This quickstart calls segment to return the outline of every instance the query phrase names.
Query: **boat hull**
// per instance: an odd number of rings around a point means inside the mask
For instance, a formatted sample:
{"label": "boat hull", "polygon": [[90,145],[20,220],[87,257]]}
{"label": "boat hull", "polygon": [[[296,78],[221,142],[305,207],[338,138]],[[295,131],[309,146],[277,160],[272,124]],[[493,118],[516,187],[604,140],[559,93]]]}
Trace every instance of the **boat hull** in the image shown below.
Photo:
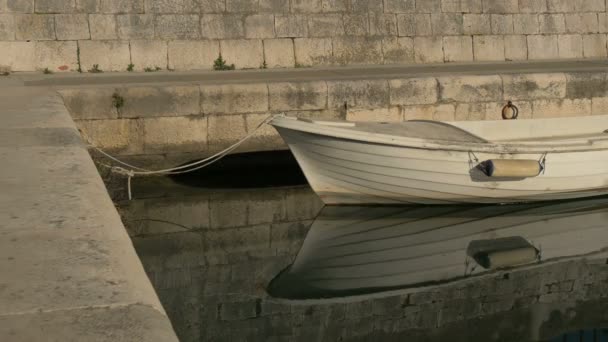
{"label": "boat hull", "polygon": [[[405,147],[354,140],[300,131],[295,129],[275,126],[293,153],[311,186],[326,205],[362,204],[448,204],[471,203],[514,203],[588,197],[608,194],[608,150],[581,151],[557,153],[489,153],[485,151],[462,151]],[[478,166],[481,161],[492,159],[533,159],[541,161],[544,157],[546,168],[536,177],[516,179],[500,179],[488,177]]]}

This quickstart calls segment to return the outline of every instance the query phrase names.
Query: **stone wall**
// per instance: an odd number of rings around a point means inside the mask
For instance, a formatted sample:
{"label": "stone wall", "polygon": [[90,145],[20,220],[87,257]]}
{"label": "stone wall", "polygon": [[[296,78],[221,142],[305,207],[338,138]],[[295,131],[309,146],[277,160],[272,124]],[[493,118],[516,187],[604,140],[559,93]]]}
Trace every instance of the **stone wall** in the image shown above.
{"label": "stone wall", "polygon": [[[451,120],[500,120],[502,107],[511,99],[519,108],[519,119],[608,114],[608,73],[576,73],[562,73],[471,75],[412,78],[362,80],[264,83],[210,85],[198,84],[65,89],[60,91],[76,123],[91,143],[114,154],[148,163],[168,166],[209,155],[231,145],[251,131],[269,115],[283,112],[294,116],[337,118],[359,121],[400,121],[414,119]],[[270,150],[287,148],[272,126],[265,126],[250,140],[241,147],[238,151]],[[124,106],[117,109],[112,106],[112,97],[115,93],[124,98]]]}
{"label": "stone wall", "polygon": [[0,65],[16,71],[40,70],[48,67],[51,71],[89,70],[96,64],[104,71],[124,71],[131,62],[137,70],[156,67],[175,70],[210,69],[220,53],[229,64],[234,63],[237,68],[267,68],[329,65],[427,63],[585,58],[601,58],[607,56],[608,19],[605,0],[297,0],[1,0],[0,5]]}

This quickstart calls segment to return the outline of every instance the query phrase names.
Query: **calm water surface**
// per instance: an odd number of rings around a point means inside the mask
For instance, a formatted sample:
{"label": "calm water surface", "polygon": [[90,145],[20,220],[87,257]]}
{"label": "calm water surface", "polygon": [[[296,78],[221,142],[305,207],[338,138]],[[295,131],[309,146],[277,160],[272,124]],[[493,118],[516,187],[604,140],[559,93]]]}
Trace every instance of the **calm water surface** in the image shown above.
{"label": "calm water surface", "polygon": [[[323,207],[316,195],[306,186],[220,190],[212,190],[165,178],[152,178],[135,183],[136,200],[120,203],[119,209],[143,264],[181,341],[603,341],[608,341],[604,327],[608,327],[608,267],[604,250],[608,243],[608,198],[540,204],[493,206],[391,207]],[[495,269],[490,264],[506,263],[507,267]]]}

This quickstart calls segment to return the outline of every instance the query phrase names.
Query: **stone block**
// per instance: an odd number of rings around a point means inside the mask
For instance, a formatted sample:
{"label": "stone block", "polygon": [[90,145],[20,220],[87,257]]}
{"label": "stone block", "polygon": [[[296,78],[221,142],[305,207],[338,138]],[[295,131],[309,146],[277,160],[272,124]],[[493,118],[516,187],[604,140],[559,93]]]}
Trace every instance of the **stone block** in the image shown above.
{"label": "stone block", "polygon": [[244,21],[242,15],[232,14],[203,14],[201,17],[201,34],[202,38],[213,39],[230,39],[243,38],[245,35],[245,30]]}
{"label": "stone block", "polygon": [[426,78],[416,78],[394,79],[389,81],[390,93],[390,105],[405,105],[428,104],[436,103],[438,99],[438,84],[436,79],[432,77]]}
{"label": "stone block", "polygon": [[498,101],[502,100],[502,79],[498,76],[455,76],[451,77],[442,77],[438,78],[439,84],[440,101],[447,102],[470,102],[493,101]]}
{"label": "stone block", "polygon": [[53,40],[56,38],[55,33],[55,23],[53,15],[35,14],[17,14],[14,16],[15,26],[15,36],[17,40]]}
{"label": "stone block", "polygon": [[430,36],[433,34],[432,29],[431,15],[429,14],[416,14],[415,17],[415,32],[416,36]]}
{"label": "stone block", "polygon": [[11,40],[15,40],[15,34],[16,28],[13,14],[0,14],[0,40],[4,41]]}
{"label": "stone block", "polygon": [[419,13],[437,13],[442,11],[442,1],[440,0],[428,0],[424,1],[416,1],[416,12]]}
{"label": "stone block", "polygon": [[264,62],[262,40],[220,40],[220,50],[223,57],[230,64],[235,64],[236,68],[240,69],[253,68],[259,68]]}
{"label": "stone block", "polygon": [[395,14],[387,13],[370,13],[369,17],[370,29],[370,35],[381,36],[396,36],[398,31],[397,30],[397,17]]}
{"label": "stone block", "polygon": [[501,35],[512,34],[514,33],[513,16],[511,15],[492,14],[491,19],[492,33]]}
{"label": "stone block", "polygon": [[295,65],[295,61],[293,41],[290,39],[269,39],[263,41],[264,51],[264,56],[267,67],[272,68],[277,68],[288,67],[293,68]]}
{"label": "stone block", "polygon": [[92,40],[106,40],[117,39],[117,35],[116,28],[117,27],[116,20],[114,15],[90,14],[89,17],[89,27]]}
{"label": "stone block", "polygon": [[259,5],[259,0],[226,0],[226,11],[230,13],[237,13],[241,12],[254,13],[258,11]]}
{"label": "stone block", "polygon": [[363,14],[344,14],[343,17],[344,32],[349,35],[356,36],[364,36],[369,34],[369,23],[368,16]]}
{"label": "stone block", "polygon": [[383,1],[367,0],[350,0],[350,11],[358,13],[377,12],[381,12],[384,10]]}
{"label": "stone block", "polygon": [[12,41],[0,41],[0,51],[3,51],[0,55],[0,67],[12,71],[35,71],[35,49],[34,42]]}
{"label": "stone block", "polygon": [[597,13],[577,13],[573,14],[565,14],[566,32],[571,33],[597,33],[599,30],[598,17]]}
{"label": "stone block", "polygon": [[88,15],[84,14],[59,14],[55,16],[55,24],[56,36],[58,40],[82,40],[91,38],[89,30]]}
{"label": "stone block", "polygon": [[416,35],[416,15],[412,14],[398,14],[397,17],[397,32],[399,36],[408,36],[412,37]]}
{"label": "stone block", "polygon": [[269,92],[269,107],[271,111],[307,110],[327,109],[327,84],[323,81],[316,81],[314,82],[288,82],[272,83],[268,84]]}
{"label": "stone block", "polygon": [[433,120],[433,114],[435,113],[436,105],[417,105],[415,106],[406,106],[401,108],[402,115],[404,121],[411,120]]}
{"label": "stone block", "polygon": [[35,13],[71,13],[75,11],[75,4],[73,1],[55,0],[36,0],[35,3]]}
{"label": "stone block", "polygon": [[225,0],[199,0],[199,5],[201,13],[221,13],[225,12],[226,8],[226,4]]}
{"label": "stone block", "polygon": [[341,14],[316,14],[308,17],[308,35],[311,37],[329,37],[343,35],[344,33],[344,28]]}
{"label": "stone block", "polygon": [[200,117],[159,117],[142,119],[143,127],[145,133],[143,139],[144,147],[144,151],[148,153],[153,152],[163,153],[180,151],[183,152],[198,152],[207,150],[207,118],[198,116]]}
{"label": "stone block", "polygon": [[527,39],[525,35],[505,35],[504,38],[504,47],[505,59],[508,61],[520,60],[524,60],[528,59]]}
{"label": "stone block", "polygon": [[183,85],[185,86],[139,87],[127,87],[116,90],[125,100],[124,106],[118,110],[121,118],[140,118],[157,117],[180,116],[196,115],[200,113],[200,107],[199,100],[200,94],[199,87],[194,85]]}
{"label": "stone block", "polygon": [[259,0],[259,12],[282,13],[287,13],[290,9],[290,5],[289,0]]}
{"label": "stone block", "polygon": [[524,13],[542,13],[547,12],[547,1],[545,0],[519,0],[519,12]]}
{"label": "stone block", "polygon": [[384,0],[384,11],[387,13],[410,13],[415,12],[415,0]]}
{"label": "stone block", "polygon": [[146,13],[168,14],[191,13],[199,13],[199,4],[197,0],[145,0],[145,9]]}
{"label": "stone block", "polygon": [[473,39],[474,59],[477,61],[505,61],[505,37],[500,35],[495,35],[493,36],[474,36]]}
{"label": "stone block", "polygon": [[[223,149],[233,144],[247,134],[246,124],[243,115],[211,115],[209,118],[209,129],[208,131],[209,147],[212,151]],[[212,220],[212,227],[213,225],[213,218]]]}
{"label": "stone block", "polygon": [[245,38],[271,38],[275,37],[274,26],[274,16],[271,14],[256,14],[245,17],[244,23],[245,29]]}
{"label": "stone block", "polygon": [[151,15],[125,14],[116,16],[117,32],[119,39],[152,39],[154,36],[154,17]]}
{"label": "stone block", "polygon": [[144,13],[145,9],[144,0],[133,0],[129,1],[119,0],[101,0],[101,6],[100,8],[102,13]]}
{"label": "stone block", "polygon": [[371,108],[388,107],[390,100],[390,94],[388,82],[384,80],[362,80],[358,81],[327,81],[328,91],[328,108]]}
{"label": "stone block", "polygon": [[111,120],[74,120],[77,126],[90,141],[89,142],[102,149],[113,152],[122,152],[129,151],[137,153],[143,153],[143,147],[141,141],[143,133],[141,130],[138,131],[134,120],[113,119]]}
{"label": "stone block", "polygon": [[589,35],[582,35],[583,51],[583,56],[586,58],[594,58],[607,57],[607,52],[606,48],[607,44],[606,34],[591,34]]}
{"label": "stone block", "polygon": [[113,104],[112,94],[116,91],[112,88],[106,88],[86,89],[72,88],[74,89],[63,89],[59,91],[68,110],[72,118],[76,120],[105,119],[118,119],[118,113]]}
{"label": "stone block", "polygon": [[288,14],[286,15],[275,15],[275,32],[278,37],[290,38],[303,37],[308,37],[308,26],[307,17],[303,15],[297,14]]}
{"label": "stone block", "polygon": [[330,38],[300,38],[298,39],[294,39],[294,43],[295,59],[296,65],[303,66],[321,65],[330,64],[332,61],[332,42]]}
{"label": "stone block", "polygon": [[539,14],[539,33],[545,34],[550,33],[562,33],[566,32],[565,18],[563,14]]}
{"label": "stone block", "polygon": [[608,115],[608,97],[594,97],[596,98],[592,98],[592,105],[591,114],[594,115]]}
{"label": "stone block", "polygon": [[169,15],[157,15],[154,20],[155,32],[155,37],[162,39],[196,39],[200,37],[200,28],[199,15],[185,15],[171,14]]}
{"label": "stone block", "polygon": [[454,62],[473,61],[473,55],[472,38],[469,36],[447,36],[443,38],[444,62]]}
{"label": "stone block", "polygon": [[558,50],[558,40],[557,35],[531,35],[527,36],[528,54],[528,59],[532,60],[535,59],[553,59],[559,57]]}
{"label": "stone block", "polygon": [[414,37],[414,54],[416,63],[432,63],[443,62],[443,41],[441,37]]}
{"label": "stone block", "polygon": [[545,99],[541,100],[537,100],[532,103],[533,113],[533,118],[565,117],[576,116],[582,116],[591,115],[591,99]]}
{"label": "stone block", "polygon": [[66,71],[73,71],[77,69],[77,43],[74,41],[38,41],[35,45],[35,59],[36,69],[42,70],[48,67],[51,71],[57,72]]}
{"label": "stone block", "polygon": [[599,13],[598,16],[598,31],[601,33],[607,33],[608,31],[608,13]]}
{"label": "stone block", "polygon": [[548,12],[553,13],[562,13],[575,12],[575,1],[567,0],[547,0],[547,8]]}
{"label": "stone block", "polygon": [[482,0],[483,12],[486,13],[518,13],[519,9],[518,0]]}
{"label": "stone block", "polygon": [[345,65],[354,64],[381,64],[383,59],[382,50],[382,42],[381,38],[367,37],[337,37],[333,39],[333,54],[336,63]]}
{"label": "stone block", "polygon": [[566,94],[566,75],[559,73],[555,74],[530,74],[508,75],[503,75],[504,100],[523,100],[549,98],[564,98]]}
{"label": "stone block", "polygon": [[220,53],[219,45],[218,41],[205,41],[169,41],[168,46],[168,56],[169,68],[173,70],[185,70],[208,69],[212,69],[214,62],[218,57]]}
{"label": "stone block", "polygon": [[491,28],[490,15],[484,14],[463,14],[463,33],[467,35],[476,35],[491,34]]}
{"label": "stone block", "polygon": [[84,13],[89,14],[98,13],[100,10],[100,0],[76,0],[75,3],[75,9],[77,13]]}
{"label": "stone block", "polygon": [[104,71],[121,71],[125,69],[130,62],[130,58],[129,43],[125,41],[86,41],[79,41],[81,68],[85,71],[91,69],[94,64],[98,64],[100,69]]}
{"label": "stone block", "polygon": [[266,84],[260,83],[254,84],[237,84],[215,85],[201,85],[201,105],[202,113],[207,114],[227,114],[244,113],[267,112],[269,108],[268,101],[268,89]]}
{"label": "stone block", "polygon": [[131,62],[135,65],[135,69],[143,71],[146,67],[150,67],[154,69],[158,67],[166,69],[168,65],[167,55],[168,51],[168,46],[166,41],[137,40],[133,40],[130,42],[131,56]]}
{"label": "stone block", "polygon": [[403,121],[402,114],[398,107],[392,107],[390,108],[360,109],[352,109],[348,110],[346,116],[346,120],[360,122],[399,122]]}
{"label": "stone block", "polygon": [[517,14],[513,15],[513,19],[514,31],[515,34],[537,34],[539,31],[539,24],[538,15],[534,14]]}
{"label": "stone block", "polygon": [[482,12],[482,0],[441,0],[441,11],[445,12],[464,13],[478,13]]}
{"label": "stone block", "polygon": [[455,105],[451,104],[443,104],[439,105],[433,106],[432,120],[439,121],[454,121],[455,119]]}
{"label": "stone block", "polygon": [[568,35],[558,35],[558,52],[560,58],[583,58],[583,46],[582,39],[581,35],[577,34],[572,34]]}
{"label": "stone block", "polygon": [[432,26],[433,34],[438,35],[459,35],[463,34],[463,15],[455,13],[445,13],[441,14],[431,14]]}
{"label": "stone block", "polygon": [[382,40],[382,46],[384,61],[385,64],[405,64],[414,62],[414,43],[412,38],[408,37],[387,37]]}
{"label": "stone block", "polygon": [[6,12],[13,13],[30,13],[34,12],[34,0],[6,0],[4,6],[2,5],[2,1],[0,1],[0,8],[1,10],[3,6],[6,9]]}
{"label": "stone block", "polygon": [[566,98],[579,98],[602,97],[608,96],[608,88],[607,75],[604,73],[582,72],[572,73],[567,75],[567,85]]}
{"label": "stone block", "polygon": [[301,13],[320,13],[323,9],[322,0],[291,0],[291,11]]}
{"label": "stone block", "polygon": [[578,1],[574,1],[574,3],[576,11],[581,12],[605,12],[606,10],[606,4],[605,0],[580,0]]}

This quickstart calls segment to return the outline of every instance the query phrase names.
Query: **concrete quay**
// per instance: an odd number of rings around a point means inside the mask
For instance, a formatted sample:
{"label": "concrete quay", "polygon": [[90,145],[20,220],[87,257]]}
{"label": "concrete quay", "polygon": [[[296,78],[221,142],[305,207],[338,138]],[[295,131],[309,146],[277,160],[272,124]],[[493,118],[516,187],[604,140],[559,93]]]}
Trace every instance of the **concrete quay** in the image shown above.
{"label": "concrete quay", "polygon": [[0,341],[177,341],[174,331],[134,250],[130,239],[70,116],[57,93],[45,88],[22,87],[22,82],[12,78],[0,78],[0,158],[2,166],[0,173],[0,280]]}

